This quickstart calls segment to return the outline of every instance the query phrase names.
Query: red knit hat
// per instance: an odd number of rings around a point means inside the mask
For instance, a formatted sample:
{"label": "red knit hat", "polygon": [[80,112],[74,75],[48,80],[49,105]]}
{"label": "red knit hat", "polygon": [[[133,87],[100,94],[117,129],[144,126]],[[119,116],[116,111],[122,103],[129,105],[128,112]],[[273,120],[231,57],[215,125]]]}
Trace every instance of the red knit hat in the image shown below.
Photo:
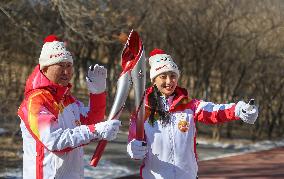
{"label": "red knit hat", "polygon": [[62,62],[69,62],[73,63],[73,59],[70,52],[66,50],[65,46],[63,42],[60,42],[58,37],[54,35],[48,35],[44,40],[44,44],[42,48],[39,60],[40,68],[41,69],[42,69],[47,66],[51,66],[50,65]]}
{"label": "red knit hat", "polygon": [[151,82],[157,76],[162,73],[171,71],[176,73],[179,78],[180,73],[178,67],[174,62],[170,55],[167,55],[162,49],[158,49],[156,48],[150,52],[149,63],[151,67],[150,72],[150,76]]}

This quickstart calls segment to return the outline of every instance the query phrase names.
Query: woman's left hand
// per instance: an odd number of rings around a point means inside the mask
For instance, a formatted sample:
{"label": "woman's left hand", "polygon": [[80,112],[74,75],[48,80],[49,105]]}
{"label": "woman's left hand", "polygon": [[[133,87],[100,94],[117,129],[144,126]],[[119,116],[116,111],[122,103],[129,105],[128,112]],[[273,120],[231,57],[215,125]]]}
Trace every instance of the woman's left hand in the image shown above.
{"label": "woman's left hand", "polygon": [[252,104],[246,103],[243,101],[239,101],[236,106],[235,111],[235,115],[239,117],[245,122],[250,124],[254,124],[258,116],[258,107],[256,105]]}

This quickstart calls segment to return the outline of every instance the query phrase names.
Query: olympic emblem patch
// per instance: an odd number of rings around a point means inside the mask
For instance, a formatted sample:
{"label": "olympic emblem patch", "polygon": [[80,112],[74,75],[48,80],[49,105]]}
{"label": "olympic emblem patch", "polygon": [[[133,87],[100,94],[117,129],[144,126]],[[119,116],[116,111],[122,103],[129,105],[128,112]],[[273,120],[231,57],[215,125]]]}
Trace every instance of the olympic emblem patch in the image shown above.
{"label": "olympic emblem patch", "polygon": [[180,131],[184,133],[188,131],[189,129],[190,123],[186,120],[187,118],[187,113],[181,113],[177,114],[176,118],[179,119],[178,125],[177,126]]}
{"label": "olympic emblem patch", "polygon": [[186,120],[181,120],[180,122],[179,120],[178,127],[181,132],[187,132],[189,129],[189,122],[185,121]]}

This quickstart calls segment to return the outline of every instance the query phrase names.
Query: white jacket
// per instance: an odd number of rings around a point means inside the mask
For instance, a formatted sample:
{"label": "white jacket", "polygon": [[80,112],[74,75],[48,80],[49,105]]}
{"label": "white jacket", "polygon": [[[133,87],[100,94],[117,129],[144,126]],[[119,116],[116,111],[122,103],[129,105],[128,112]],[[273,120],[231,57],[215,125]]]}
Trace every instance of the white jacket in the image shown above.
{"label": "white jacket", "polygon": [[[147,101],[146,104],[146,119],[144,125],[145,139],[147,143],[148,152],[145,159],[143,161],[140,172],[142,178],[147,179],[196,179],[198,168],[197,164],[196,141],[196,122],[201,122],[209,124],[214,124],[232,120],[237,120],[240,118],[234,115],[235,103],[227,104],[216,104],[199,100],[191,100],[188,98],[186,90],[178,87],[176,87],[175,95],[167,99],[161,98],[166,110],[170,111],[171,115],[171,120],[166,126],[162,126],[161,121],[157,119],[152,125],[148,119],[150,108]],[[135,121],[131,121],[129,133],[129,142],[135,137]],[[152,91],[152,87],[147,90],[146,102],[148,97],[148,96]]]}
{"label": "white jacket", "polygon": [[87,144],[96,139],[94,124],[101,121],[104,117],[104,113],[106,105],[106,97],[105,93],[95,95],[91,93],[90,100],[90,107],[84,107],[82,103],[77,100],[71,95],[70,90],[71,86],[65,87],[55,84],[50,81],[42,74],[37,66],[26,82],[25,97],[17,113],[21,119],[21,126],[23,141],[23,179],[30,179],[77,179],[84,178],[83,150],[82,146]]}

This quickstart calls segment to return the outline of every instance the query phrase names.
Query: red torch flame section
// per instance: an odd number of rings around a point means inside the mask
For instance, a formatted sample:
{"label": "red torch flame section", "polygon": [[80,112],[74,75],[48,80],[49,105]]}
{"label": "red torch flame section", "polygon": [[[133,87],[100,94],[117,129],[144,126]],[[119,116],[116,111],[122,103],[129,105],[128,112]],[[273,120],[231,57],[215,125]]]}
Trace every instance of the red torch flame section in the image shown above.
{"label": "red torch flame section", "polygon": [[122,53],[121,58],[122,74],[121,72],[120,76],[133,68],[139,59],[140,55],[142,51],[142,46],[143,48],[142,42],[137,32],[132,30],[129,36]]}

